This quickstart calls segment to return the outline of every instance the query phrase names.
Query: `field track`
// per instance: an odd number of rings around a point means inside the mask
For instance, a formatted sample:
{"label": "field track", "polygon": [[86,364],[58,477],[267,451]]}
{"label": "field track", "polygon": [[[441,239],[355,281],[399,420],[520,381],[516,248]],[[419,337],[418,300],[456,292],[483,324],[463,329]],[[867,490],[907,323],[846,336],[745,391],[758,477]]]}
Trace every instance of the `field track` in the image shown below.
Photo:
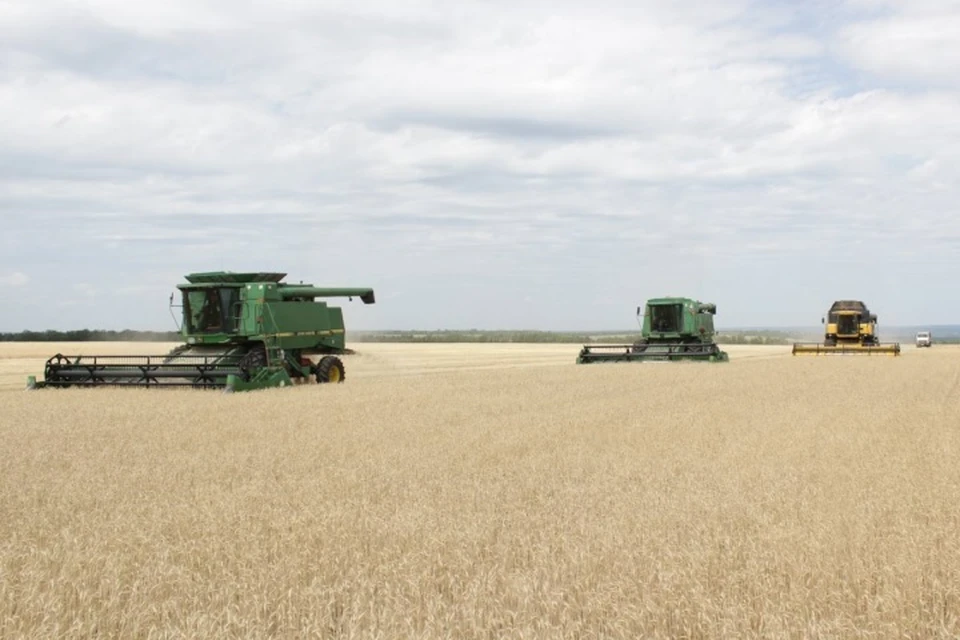
{"label": "field track", "polygon": [[43,361],[55,352],[164,353],[165,344],[0,344],[0,637],[610,637],[958,637],[960,625],[960,348],[941,346],[922,351],[906,346],[902,357],[792,358],[787,347],[729,347],[729,364],[573,365],[579,345],[354,345],[361,353],[346,359],[347,383],[228,395],[212,392],[139,390],[22,391],[25,375],[42,373]]}

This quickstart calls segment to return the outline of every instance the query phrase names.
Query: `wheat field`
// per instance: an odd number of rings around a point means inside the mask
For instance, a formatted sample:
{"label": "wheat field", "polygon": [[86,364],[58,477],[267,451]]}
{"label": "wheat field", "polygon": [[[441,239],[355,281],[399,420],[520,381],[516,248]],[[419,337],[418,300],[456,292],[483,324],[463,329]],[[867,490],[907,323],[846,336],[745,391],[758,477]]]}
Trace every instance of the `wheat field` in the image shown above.
{"label": "wheat field", "polygon": [[960,624],[960,349],[944,346],[922,351],[906,348],[902,357],[792,358],[786,348],[730,347],[730,364],[574,365],[577,345],[355,345],[362,353],[346,358],[347,383],[228,395],[203,391],[93,390],[21,391],[24,377],[56,351],[163,352],[157,345],[7,345],[0,346],[0,626],[3,638],[96,637],[169,638],[251,637],[444,638],[956,638]]}

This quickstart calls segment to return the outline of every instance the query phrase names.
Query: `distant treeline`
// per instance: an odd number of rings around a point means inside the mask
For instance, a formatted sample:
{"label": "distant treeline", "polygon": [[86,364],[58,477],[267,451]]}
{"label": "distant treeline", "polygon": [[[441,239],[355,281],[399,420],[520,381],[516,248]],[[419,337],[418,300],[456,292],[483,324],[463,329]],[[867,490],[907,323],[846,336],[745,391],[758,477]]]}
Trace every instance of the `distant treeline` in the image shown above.
{"label": "distant treeline", "polygon": [[716,341],[721,344],[744,345],[787,345],[799,340],[797,337],[780,331],[768,330],[770,331],[753,331],[747,332],[725,331],[719,333],[716,337]]}
{"label": "distant treeline", "polygon": [[[565,332],[518,330],[485,331],[481,330],[433,330],[429,331],[357,331],[348,333],[348,340],[359,342],[428,343],[599,343],[613,341],[624,341],[631,342],[638,338],[640,332]],[[182,339],[179,333],[170,331],[104,330],[81,329],[65,331],[25,331],[13,333],[0,333],[0,342],[77,342],[100,341],[158,342],[178,342]],[[717,336],[717,341],[726,344],[786,344],[791,341],[786,333],[774,331],[752,331],[748,332],[724,332]]]}
{"label": "distant treeline", "polygon": [[572,332],[522,331],[440,330],[432,331],[362,331],[348,332],[348,341],[365,342],[414,343],[575,343],[595,341],[596,336]]}
{"label": "distant treeline", "polygon": [[103,341],[142,342],[179,342],[181,338],[180,334],[176,332],[121,330],[123,331],[82,329],[80,330],[58,331],[53,330],[41,331],[25,331],[13,333],[0,333],[0,342],[80,342]]}
{"label": "distant treeline", "polygon": [[[348,337],[350,341],[363,342],[417,343],[579,343],[583,344],[613,342],[632,342],[639,338],[639,332],[589,332],[516,331],[505,330],[497,331],[468,330],[435,330],[431,331],[370,331],[350,332]],[[793,339],[785,332],[760,330],[762,331],[724,332],[717,336],[717,341],[723,344],[753,344],[782,345],[791,343]]]}
{"label": "distant treeline", "polygon": [[[347,341],[375,343],[379,342],[402,343],[578,343],[585,344],[611,342],[632,342],[639,337],[639,332],[564,332],[521,330],[435,330],[425,331],[348,331]],[[172,331],[102,330],[81,329],[66,331],[27,331],[7,333],[0,333],[0,342],[78,342],[101,341],[145,342],[181,342],[181,334]],[[778,330],[725,330],[716,335],[717,343],[737,345],[786,345],[798,341],[818,341],[822,336],[806,335]],[[960,343],[960,335],[934,335],[934,343]],[[891,336],[885,339],[912,343],[912,336],[895,337]]]}

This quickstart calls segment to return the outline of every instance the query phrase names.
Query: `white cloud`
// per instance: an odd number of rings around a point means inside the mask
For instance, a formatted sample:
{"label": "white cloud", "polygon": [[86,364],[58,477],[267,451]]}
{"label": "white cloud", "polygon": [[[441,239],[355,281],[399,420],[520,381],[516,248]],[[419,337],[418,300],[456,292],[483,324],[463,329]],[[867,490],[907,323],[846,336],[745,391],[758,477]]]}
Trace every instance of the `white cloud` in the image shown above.
{"label": "white cloud", "polygon": [[[898,282],[936,282],[956,254],[960,225],[956,215],[960,93],[952,74],[960,9],[938,3],[851,2],[835,15],[832,2],[769,7],[737,0],[710,3],[438,2],[166,2],[0,3],[0,209],[10,222],[0,243],[1,254],[48,286],[59,283],[66,263],[79,281],[96,283],[99,304],[84,315],[48,317],[41,296],[10,323],[90,322],[94,311],[107,323],[149,327],[167,318],[166,301],[154,295],[192,269],[269,268],[328,283],[368,283],[405,294],[356,316],[366,326],[432,325],[617,326],[639,299],[668,289],[715,299],[735,323],[789,323],[845,289],[880,308],[903,304],[903,320],[945,311],[918,292],[894,293]],[[610,301],[600,309],[571,304],[569,289]],[[519,294],[535,297],[540,315],[511,310]],[[757,308],[755,291],[769,291],[773,298]]]}
{"label": "white cloud", "polygon": [[841,50],[856,66],[879,76],[879,83],[886,78],[921,88],[930,83],[942,86],[960,87],[956,71],[960,63],[960,3],[920,1],[899,3],[887,2],[871,3],[873,7],[883,9],[875,17],[850,24],[841,31]]}
{"label": "white cloud", "polygon": [[0,284],[4,285],[4,286],[19,287],[26,285],[31,279],[24,273],[16,271],[0,274]]}
{"label": "white cloud", "polygon": [[97,294],[97,290],[95,286],[89,283],[84,282],[80,282],[75,284],[71,287],[74,292],[80,295],[87,297],[91,297]]}

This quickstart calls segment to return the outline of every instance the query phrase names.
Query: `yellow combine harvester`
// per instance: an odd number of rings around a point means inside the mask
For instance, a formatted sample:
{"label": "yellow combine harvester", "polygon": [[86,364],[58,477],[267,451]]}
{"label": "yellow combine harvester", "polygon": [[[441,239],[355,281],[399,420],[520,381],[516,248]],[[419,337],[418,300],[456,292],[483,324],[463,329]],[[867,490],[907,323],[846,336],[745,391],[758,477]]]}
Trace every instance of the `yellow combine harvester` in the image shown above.
{"label": "yellow combine harvester", "polygon": [[900,352],[900,343],[880,343],[877,334],[877,316],[871,313],[863,302],[854,300],[835,301],[822,321],[825,326],[825,337],[823,343],[794,343],[793,348],[793,355],[824,355],[845,354],[868,355],[887,355],[898,356]]}

